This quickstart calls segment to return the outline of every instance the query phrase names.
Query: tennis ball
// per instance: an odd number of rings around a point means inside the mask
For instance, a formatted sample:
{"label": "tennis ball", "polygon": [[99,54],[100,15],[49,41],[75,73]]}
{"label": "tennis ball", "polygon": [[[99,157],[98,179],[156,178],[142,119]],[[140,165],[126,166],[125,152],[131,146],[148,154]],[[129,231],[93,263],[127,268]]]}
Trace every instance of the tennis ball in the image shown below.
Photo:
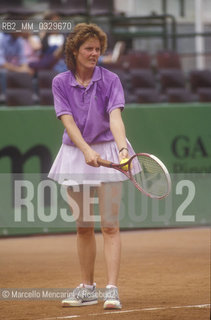
{"label": "tennis ball", "polygon": [[[122,164],[128,161],[130,159],[126,158],[124,160],[123,158],[120,162],[120,164]],[[123,169],[124,171],[128,171],[128,164],[122,167],[120,168]]]}

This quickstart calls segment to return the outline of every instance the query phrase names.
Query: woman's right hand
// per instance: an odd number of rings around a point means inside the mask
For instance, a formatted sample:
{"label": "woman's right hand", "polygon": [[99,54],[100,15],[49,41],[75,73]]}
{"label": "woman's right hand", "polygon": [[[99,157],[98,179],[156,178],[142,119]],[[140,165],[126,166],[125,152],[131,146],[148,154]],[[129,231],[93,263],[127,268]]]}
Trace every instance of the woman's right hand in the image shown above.
{"label": "woman's right hand", "polygon": [[97,160],[100,156],[96,151],[91,148],[87,148],[84,152],[84,157],[87,164],[91,166],[98,167],[99,167],[99,165],[97,161]]}

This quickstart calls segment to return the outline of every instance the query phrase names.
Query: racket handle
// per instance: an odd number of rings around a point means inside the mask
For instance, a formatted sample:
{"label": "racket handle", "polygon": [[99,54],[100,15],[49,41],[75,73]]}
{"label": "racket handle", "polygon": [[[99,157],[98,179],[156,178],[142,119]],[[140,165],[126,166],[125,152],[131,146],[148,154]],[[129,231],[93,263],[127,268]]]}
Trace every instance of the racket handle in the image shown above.
{"label": "racket handle", "polygon": [[112,162],[110,162],[110,161],[99,158],[98,157],[97,161],[99,165],[106,167],[111,167]]}

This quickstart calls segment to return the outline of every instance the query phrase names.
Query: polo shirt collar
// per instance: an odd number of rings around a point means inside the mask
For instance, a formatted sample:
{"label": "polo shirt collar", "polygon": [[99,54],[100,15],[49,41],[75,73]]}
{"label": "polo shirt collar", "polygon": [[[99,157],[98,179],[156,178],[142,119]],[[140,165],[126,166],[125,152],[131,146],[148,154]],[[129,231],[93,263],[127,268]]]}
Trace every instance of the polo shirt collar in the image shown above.
{"label": "polo shirt collar", "polygon": [[[101,79],[101,72],[99,67],[97,65],[94,70],[94,71],[90,84],[93,82],[97,81]],[[71,86],[75,87],[79,85],[75,78],[75,77],[72,71],[70,71],[70,80],[69,82]]]}
{"label": "polo shirt collar", "polygon": [[101,71],[99,67],[97,66],[96,66],[92,77],[92,81],[97,81],[101,79]]}

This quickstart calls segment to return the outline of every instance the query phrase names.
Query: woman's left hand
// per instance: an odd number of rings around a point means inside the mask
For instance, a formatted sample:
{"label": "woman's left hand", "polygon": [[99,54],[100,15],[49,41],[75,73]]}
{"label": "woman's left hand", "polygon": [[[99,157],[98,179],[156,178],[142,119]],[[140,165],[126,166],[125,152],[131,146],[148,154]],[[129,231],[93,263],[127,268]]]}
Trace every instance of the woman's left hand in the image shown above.
{"label": "woman's left hand", "polygon": [[127,149],[123,149],[119,154],[119,160],[121,163],[121,160],[125,159],[129,159],[128,149],[127,151]]}

